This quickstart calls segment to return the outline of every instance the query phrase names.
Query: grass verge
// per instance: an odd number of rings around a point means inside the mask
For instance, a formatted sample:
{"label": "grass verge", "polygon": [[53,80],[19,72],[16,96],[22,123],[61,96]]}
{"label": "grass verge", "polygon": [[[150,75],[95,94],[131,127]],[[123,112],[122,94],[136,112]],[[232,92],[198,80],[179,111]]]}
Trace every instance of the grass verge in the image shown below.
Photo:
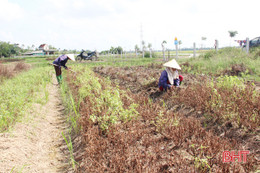
{"label": "grass verge", "polygon": [[49,98],[46,95],[46,91],[42,98],[36,97],[37,92],[41,90],[45,90],[46,84],[50,82],[50,75],[46,75],[49,71],[45,68],[35,68],[27,72],[22,73],[13,78],[4,81],[0,86],[0,132],[7,130],[13,124],[14,124],[18,117],[20,117],[24,115],[28,109],[30,109],[32,103],[36,100],[45,100]]}

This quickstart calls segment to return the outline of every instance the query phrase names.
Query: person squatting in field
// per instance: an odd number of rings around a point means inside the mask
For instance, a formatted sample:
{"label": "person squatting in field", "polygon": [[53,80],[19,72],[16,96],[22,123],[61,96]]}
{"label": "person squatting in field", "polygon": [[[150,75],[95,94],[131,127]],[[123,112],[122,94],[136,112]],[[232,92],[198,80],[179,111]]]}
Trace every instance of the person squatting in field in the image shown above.
{"label": "person squatting in field", "polygon": [[167,67],[166,68],[161,74],[160,78],[159,79],[159,84],[158,84],[160,92],[161,91],[167,91],[167,89],[171,89],[175,87],[179,87],[181,84],[183,80],[183,76],[178,74],[178,70],[182,70],[181,69],[179,65],[176,61],[175,59],[172,60],[164,64],[163,66]]}
{"label": "person squatting in field", "polygon": [[53,61],[53,63],[55,70],[58,83],[61,84],[63,77],[62,79],[62,75],[61,66],[63,66],[66,70],[70,69],[66,66],[66,64],[69,59],[73,61],[75,61],[75,59],[74,54],[64,54],[66,55],[62,55],[58,57],[58,58]]}

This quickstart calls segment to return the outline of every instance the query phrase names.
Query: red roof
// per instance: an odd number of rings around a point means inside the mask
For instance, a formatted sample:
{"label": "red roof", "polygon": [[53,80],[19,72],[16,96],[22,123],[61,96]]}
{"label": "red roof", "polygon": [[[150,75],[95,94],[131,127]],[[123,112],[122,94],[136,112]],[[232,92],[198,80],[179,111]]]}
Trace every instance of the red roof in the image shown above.
{"label": "red roof", "polygon": [[40,48],[43,48],[46,44],[42,44],[38,47]]}

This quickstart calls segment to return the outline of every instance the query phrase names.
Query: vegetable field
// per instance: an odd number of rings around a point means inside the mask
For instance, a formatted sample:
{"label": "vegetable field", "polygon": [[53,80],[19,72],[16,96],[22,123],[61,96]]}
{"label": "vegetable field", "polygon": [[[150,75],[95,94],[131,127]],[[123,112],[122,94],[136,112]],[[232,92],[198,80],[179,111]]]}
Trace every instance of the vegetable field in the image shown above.
{"label": "vegetable field", "polygon": [[[183,58],[177,59],[182,69],[179,73],[184,77],[181,86],[170,91],[162,92],[158,91],[158,81],[163,70],[163,62],[161,58],[142,58],[102,57],[97,61],[69,62],[68,65],[74,72],[63,70],[63,81],[61,85],[57,85],[53,67],[46,65],[53,61],[53,57],[28,58],[14,62],[1,61],[0,68],[0,141],[4,146],[1,151],[4,156],[0,163],[6,167],[4,172],[42,170],[46,164],[46,170],[60,170],[60,172],[203,172],[260,172],[260,94],[259,85],[260,79],[259,62],[259,48],[247,55],[239,50],[227,49],[217,52],[209,51],[196,58]],[[14,152],[5,140],[19,143],[27,146],[21,151],[22,160],[18,156],[14,158],[8,155],[9,151]],[[16,141],[7,133],[11,128],[18,129],[26,136],[14,139],[25,139],[23,143]],[[30,112],[34,118],[34,114],[40,114],[38,126],[36,122],[28,119]],[[55,157],[49,158],[50,153],[54,150],[61,153]],[[28,121],[26,125],[15,127],[27,117]],[[42,164],[32,162],[31,158],[39,159]],[[39,146],[40,151],[36,150],[30,151],[35,146]],[[45,147],[43,154],[40,147],[43,143]],[[31,130],[27,132],[27,124]],[[51,152],[47,146],[52,146]],[[40,141],[41,145],[34,145]],[[44,134],[44,140],[40,137]]]}
{"label": "vegetable field", "polygon": [[[77,168],[79,172],[204,172],[253,172],[259,170],[259,153],[260,95],[253,84],[235,76],[222,76],[216,77],[182,72],[184,79],[182,86],[170,92],[159,92],[157,87],[160,74],[163,69],[161,63],[147,65],[118,67],[112,66],[99,66],[91,68],[85,65],[74,66],[77,71],[76,77],[71,74],[67,75],[67,82],[74,99],[74,106],[76,114],[80,114],[76,120],[80,125],[81,129],[80,136],[81,140],[77,142],[74,154],[75,161],[79,163]],[[223,162],[223,151],[240,151],[249,151],[246,162]]]}

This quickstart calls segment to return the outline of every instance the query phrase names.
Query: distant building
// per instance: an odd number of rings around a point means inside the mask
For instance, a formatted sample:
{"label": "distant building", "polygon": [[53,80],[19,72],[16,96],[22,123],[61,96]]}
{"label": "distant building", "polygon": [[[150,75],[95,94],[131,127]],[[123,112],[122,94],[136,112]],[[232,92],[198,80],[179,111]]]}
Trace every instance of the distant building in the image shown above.
{"label": "distant building", "polygon": [[41,50],[46,54],[44,55],[49,55],[54,54],[56,50],[54,49],[49,49],[49,45],[45,44],[41,44],[39,47],[39,50]]}
{"label": "distant building", "polygon": [[28,56],[36,56],[47,55],[51,55],[53,54],[58,50],[54,49],[49,49],[49,46],[46,44],[41,44],[38,48],[38,50],[30,52],[23,53],[23,55]]}
{"label": "distant building", "polygon": [[44,50],[42,51],[49,50],[49,46],[46,44],[42,44],[39,46],[39,50]]}
{"label": "distant building", "polygon": [[34,56],[32,55],[36,56],[45,55],[44,51],[40,50],[39,51],[35,51],[23,53],[23,55],[28,56]]}

